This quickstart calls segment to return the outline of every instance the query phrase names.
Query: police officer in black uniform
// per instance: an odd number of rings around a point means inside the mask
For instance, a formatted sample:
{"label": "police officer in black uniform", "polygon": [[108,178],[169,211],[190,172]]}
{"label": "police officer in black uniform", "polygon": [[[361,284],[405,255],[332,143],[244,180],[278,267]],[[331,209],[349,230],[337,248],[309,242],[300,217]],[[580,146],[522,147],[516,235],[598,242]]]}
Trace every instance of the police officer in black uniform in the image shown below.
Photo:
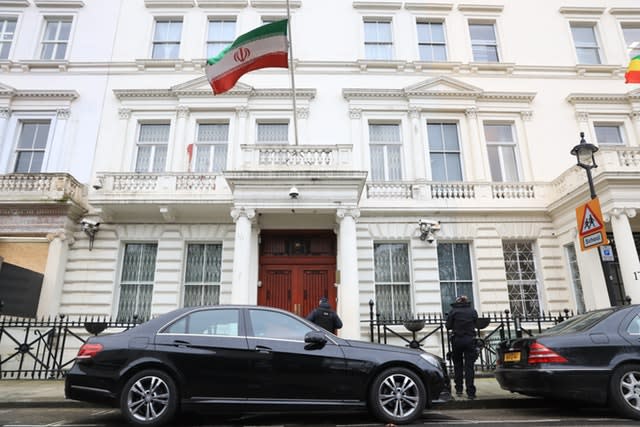
{"label": "police officer in black uniform", "polygon": [[474,363],[477,357],[475,338],[476,333],[475,328],[478,317],[477,313],[466,296],[462,295],[457,297],[454,303],[451,304],[452,309],[448,314],[446,322],[446,326],[447,330],[451,331],[452,353],[452,357],[454,366],[454,378],[455,388],[457,396],[463,395],[463,374],[468,398],[473,399],[476,397],[476,389],[474,383]]}
{"label": "police officer in black uniform", "polygon": [[307,316],[307,320],[309,320],[328,331],[335,334],[338,329],[342,328],[343,324],[336,312],[330,306],[326,297],[322,297],[319,301],[319,306],[315,309]]}

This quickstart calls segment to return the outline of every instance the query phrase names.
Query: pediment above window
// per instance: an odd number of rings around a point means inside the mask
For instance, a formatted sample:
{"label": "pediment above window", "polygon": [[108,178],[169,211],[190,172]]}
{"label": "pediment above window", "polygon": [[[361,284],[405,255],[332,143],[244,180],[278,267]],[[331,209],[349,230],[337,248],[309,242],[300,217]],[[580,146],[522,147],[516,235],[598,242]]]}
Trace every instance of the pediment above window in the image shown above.
{"label": "pediment above window", "polygon": [[404,92],[410,94],[432,93],[449,92],[453,92],[462,94],[464,93],[472,95],[476,95],[482,93],[482,89],[455,79],[444,76],[442,76],[422,82],[404,88]]}

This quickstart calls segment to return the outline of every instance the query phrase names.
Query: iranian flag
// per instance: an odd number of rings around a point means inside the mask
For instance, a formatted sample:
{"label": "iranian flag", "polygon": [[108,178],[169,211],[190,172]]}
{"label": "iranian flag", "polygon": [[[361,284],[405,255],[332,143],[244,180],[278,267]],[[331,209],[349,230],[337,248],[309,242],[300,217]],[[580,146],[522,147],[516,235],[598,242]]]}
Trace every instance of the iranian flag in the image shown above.
{"label": "iranian flag", "polygon": [[264,25],[240,36],[230,45],[224,49],[215,57],[208,59],[206,67],[206,74],[215,95],[220,94],[231,89],[242,75],[257,69],[271,67],[288,68],[287,39],[287,19]]}

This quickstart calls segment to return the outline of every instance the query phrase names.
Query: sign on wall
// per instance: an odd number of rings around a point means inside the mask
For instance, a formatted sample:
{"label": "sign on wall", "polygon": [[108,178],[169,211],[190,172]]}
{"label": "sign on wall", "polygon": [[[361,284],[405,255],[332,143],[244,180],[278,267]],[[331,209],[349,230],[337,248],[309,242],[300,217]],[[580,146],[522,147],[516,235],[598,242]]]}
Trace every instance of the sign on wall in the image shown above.
{"label": "sign on wall", "polygon": [[576,208],[577,229],[578,229],[581,248],[582,251],[608,244],[604,222],[600,206],[599,200],[597,197]]}

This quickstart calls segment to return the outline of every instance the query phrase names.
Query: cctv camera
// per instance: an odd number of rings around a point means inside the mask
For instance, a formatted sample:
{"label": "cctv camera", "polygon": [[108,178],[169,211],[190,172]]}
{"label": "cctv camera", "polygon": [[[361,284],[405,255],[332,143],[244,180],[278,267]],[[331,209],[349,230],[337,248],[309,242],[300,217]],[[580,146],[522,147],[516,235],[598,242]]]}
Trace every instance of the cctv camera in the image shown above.
{"label": "cctv camera", "polygon": [[83,228],[92,228],[99,227],[100,223],[89,219],[84,218],[86,219],[81,220],[81,224]]}
{"label": "cctv camera", "polygon": [[426,237],[426,241],[429,243],[433,243],[435,239],[435,236],[430,231]]}
{"label": "cctv camera", "polygon": [[290,188],[289,192],[289,196],[293,199],[294,199],[298,198],[299,194],[299,193],[298,189],[294,186]]}

